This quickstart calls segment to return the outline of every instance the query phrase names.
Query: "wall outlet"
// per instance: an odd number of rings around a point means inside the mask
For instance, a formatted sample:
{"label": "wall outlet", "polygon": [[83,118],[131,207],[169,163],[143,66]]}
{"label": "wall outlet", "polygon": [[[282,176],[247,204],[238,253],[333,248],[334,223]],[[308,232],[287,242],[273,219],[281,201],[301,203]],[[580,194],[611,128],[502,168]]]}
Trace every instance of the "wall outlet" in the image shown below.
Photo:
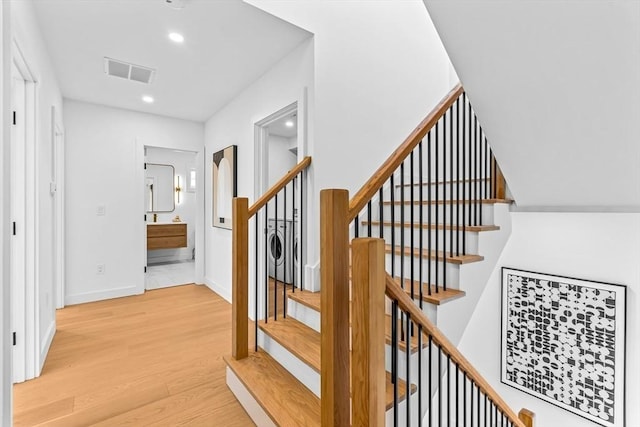
{"label": "wall outlet", "polygon": [[96,267],[96,273],[101,275],[105,273],[105,265],[103,264],[98,264]]}
{"label": "wall outlet", "polygon": [[102,216],[106,215],[106,206],[104,205],[99,205],[98,207],[97,205],[96,214],[98,216]]}

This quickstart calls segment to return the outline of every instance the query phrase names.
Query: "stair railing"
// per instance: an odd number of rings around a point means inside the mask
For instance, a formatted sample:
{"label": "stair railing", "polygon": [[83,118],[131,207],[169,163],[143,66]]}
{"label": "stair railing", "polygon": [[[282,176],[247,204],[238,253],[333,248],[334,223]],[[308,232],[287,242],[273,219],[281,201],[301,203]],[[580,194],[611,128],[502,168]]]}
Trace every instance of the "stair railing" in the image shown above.
{"label": "stair railing", "polygon": [[[352,241],[353,306],[352,310],[353,358],[352,385],[353,425],[385,426],[384,395],[385,391],[384,332],[385,294],[391,301],[392,319],[404,319],[391,325],[391,364],[394,402],[392,414],[392,425],[419,426],[425,425],[486,426],[526,426],[516,414],[471,364],[414,303],[410,297],[382,267],[385,253],[383,240],[374,238],[359,238]],[[399,353],[402,344],[400,337],[402,330],[408,337],[415,331],[413,339],[404,343],[404,350]],[[400,390],[399,372],[404,378],[404,390]],[[397,354],[406,358],[402,367]],[[400,402],[404,405],[401,411]]]}
{"label": "stair railing", "polygon": [[[390,273],[411,296],[422,301],[424,295],[438,294],[447,290],[452,280],[443,261],[469,254],[467,232],[484,224],[482,205],[487,201],[505,199],[505,181],[475,113],[461,85],[457,85],[450,91],[350,200],[348,217],[352,223],[353,237],[381,237],[387,242],[386,250],[391,256]],[[425,239],[422,232],[416,230],[429,230]],[[389,212],[385,215],[385,207],[389,207]],[[409,252],[405,247],[413,248]]]}
{"label": "stair railing", "polygon": [[[270,319],[277,320],[279,316],[287,316],[286,293],[304,288],[304,276],[302,269],[304,262],[304,239],[306,192],[305,178],[307,169],[311,162],[311,157],[306,157],[266,192],[249,208],[247,198],[233,198],[232,210],[232,355],[236,360],[248,357],[249,345],[249,325],[248,320],[250,271],[253,271],[254,302],[253,306],[254,324],[254,345],[256,352],[258,347],[258,324],[260,319],[267,323]],[[251,258],[249,245],[250,223],[252,219],[254,223],[253,258]]]}
{"label": "stair railing", "polygon": [[[395,419],[397,426],[399,391],[398,345],[401,341],[408,350],[416,335],[421,347],[425,332],[429,348],[451,359],[475,396],[487,396],[486,417],[505,417],[514,425],[521,425],[513,413],[468,363],[463,365],[463,358],[448,341],[424,322],[423,296],[447,291],[449,281],[445,260],[467,255],[467,229],[483,225],[482,203],[488,199],[505,200],[504,179],[463,88],[459,85],[452,89],[350,201],[347,190],[323,190],[320,195],[321,289],[321,403],[322,425],[333,426],[354,425],[384,425],[384,383],[385,367],[383,329],[379,325],[385,314],[384,303],[379,307],[364,309],[355,301],[384,301],[384,292],[373,298],[372,281],[394,283],[392,310],[392,340],[396,346],[391,349],[392,381],[394,385]],[[363,236],[384,238],[387,244],[377,243],[377,251],[361,256],[369,261],[363,272],[357,273],[356,253],[352,251],[354,280],[352,288],[353,356],[350,352],[349,311],[349,280],[350,234],[356,238]],[[423,405],[435,392],[443,389],[431,383],[427,393],[420,382],[416,421],[427,413]],[[406,369],[405,411],[410,414],[412,387],[410,369]],[[390,253],[391,275],[385,278],[384,253]],[[408,358],[405,368],[409,368],[411,351],[405,351]],[[424,243],[422,229],[430,230]],[[427,260],[415,262],[415,254]],[[390,206],[389,215],[385,217],[385,206]],[[350,390],[354,399],[350,407]],[[412,301],[418,297],[419,307]],[[396,201],[396,189],[401,193]]]}

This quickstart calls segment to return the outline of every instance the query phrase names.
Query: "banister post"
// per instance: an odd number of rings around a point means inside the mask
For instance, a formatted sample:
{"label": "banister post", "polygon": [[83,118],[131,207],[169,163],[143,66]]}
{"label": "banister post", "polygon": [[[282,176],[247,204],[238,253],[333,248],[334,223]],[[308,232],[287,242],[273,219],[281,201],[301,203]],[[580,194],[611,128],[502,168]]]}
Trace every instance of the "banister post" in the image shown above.
{"label": "banister post", "polygon": [[503,174],[497,162],[495,166],[496,178],[496,196],[495,194],[496,199],[506,199],[506,182]]}
{"label": "banister post", "polygon": [[352,240],[352,357],[355,362],[352,366],[352,414],[354,426],[385,426],[385,257],[384,240],[376,238],[360,238]]}
{"label": "banister post", "polygon": [[349,223],[348,219],[349,199],[348,191],[333,189],[320,191],[320,235],[321,251],[320,255],[321,269],[321,420],[321,426],[332,427],[351,426],[350,418],[349,367],[350,363],[349,344],[349,279],[348,275],[349,261]]}
{"label": "banister post", "polygon": [[525,408],[523,408],[519,411],[518,416],[519,420],[522,421],[525,427],[534,427],[534,424],[535,414],[531,411]]}
{"label": "banister post", "polygon": [[248,357],[248,242],[248,198],[234,198],[232,205],[232,356],[237,360]]}

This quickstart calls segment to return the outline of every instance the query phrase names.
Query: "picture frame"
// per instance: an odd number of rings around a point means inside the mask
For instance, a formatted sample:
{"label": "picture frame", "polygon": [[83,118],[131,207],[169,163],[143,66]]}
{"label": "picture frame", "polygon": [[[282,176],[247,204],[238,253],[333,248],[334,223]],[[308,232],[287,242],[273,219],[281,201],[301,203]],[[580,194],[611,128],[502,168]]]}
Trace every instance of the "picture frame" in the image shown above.
{"label": "picture frame", "polygon": [[227,229],[232,229],[232,199],[237,196],[237,145],[231,145],[213,154],[212,165],[212,226]]}
{"label": "picture frame", "polygon": [[506,267],[502,267],[501,379],[503,383],[606,427],[620,427],[625,425],[626,286],[527,271]]}

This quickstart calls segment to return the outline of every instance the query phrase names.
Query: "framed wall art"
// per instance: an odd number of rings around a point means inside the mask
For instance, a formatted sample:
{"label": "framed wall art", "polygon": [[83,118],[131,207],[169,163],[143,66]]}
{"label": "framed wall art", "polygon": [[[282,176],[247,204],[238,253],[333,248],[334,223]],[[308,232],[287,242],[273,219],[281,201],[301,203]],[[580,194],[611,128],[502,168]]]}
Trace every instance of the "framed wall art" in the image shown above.
{"label": "framed wall art", "polygon": [[626,286],[531,272],[502,267],[502,310],[501,377],[502,382],[592,421],[603,426],[614,427],[624,426],[625,392]]}
{"label": "framed wall art", "polygon": [[213,154],[212,185],[213,192],[212,197],[212,226],[227,229],[232,229],[232,199],[237,196],[237,145],[232,145]]}

